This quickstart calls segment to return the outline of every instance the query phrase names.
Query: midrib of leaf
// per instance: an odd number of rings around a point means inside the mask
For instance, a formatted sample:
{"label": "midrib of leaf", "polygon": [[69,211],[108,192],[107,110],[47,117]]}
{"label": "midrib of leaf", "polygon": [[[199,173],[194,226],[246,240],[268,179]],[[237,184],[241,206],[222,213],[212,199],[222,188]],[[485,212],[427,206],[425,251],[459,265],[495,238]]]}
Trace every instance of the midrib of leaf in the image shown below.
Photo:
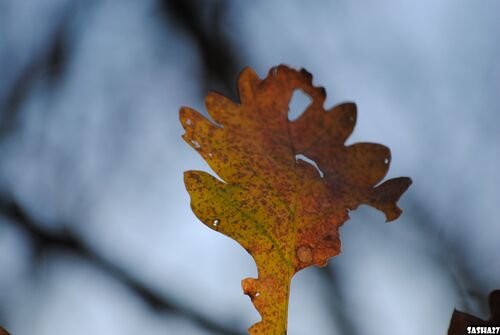
{"label": "midrib of leaf", "polygon": [[[294,172],[295,177],[294,186],[294,193],[292,214],[293,212],[292,220],[292,224],[293,234],[292,239],[293,248],[289,248],[290,252],[294,252],[296,249],[297,225],[297,214],[296,216],[298,197],[298,192],[299,180],[297,170],[297,162],[295,157],[296,153],[291,136],[290,126],[290,122],[287,118],[286,124],[288,139],[288,146],[291,152],[292,156],[292,169]],[[291,280],[294,274],[294,269],[291,265],[288,270],[288,274],[289,282],[287,286],[287,295],[285,316],[285,320],[283,320],[286,334],[288,319],[288,310],[290,291],[291,284]],[[293,254],[288,256],[293,257]]]}
{"label": "midrib of leaf", "polygon": [[[284,200],[276,188],[265,179],[250,165],[246,167],[254,176],[269,188],[275,197],[287,211],[292,218],[291,227],[292,225],[292,246],[283,246],[288,252],[287,258],[274,235],[250,213],[242,209],[237,202],[233,200],[230,193],[224,188],[217,188],[216,191],[234,211],[240,212],[242,216],[254,224],[270,241],[277,251],[281,259],[288,266],[286,307],[284,320],[281,320],[284,328],[286,329],[288,314],[288,309],[290,290],[290,282],[294,274],[295,269],[292,261],[294,252],[296,248],[297,238],[297,217],[296,213],[298,200],[299,186],[299,175],[297,171],[297,163],[295,157],[296,153],[291,136],[290,125],[290,121],[286,119],[286,126],[288,143],[287,147],[290,149],[292,165],[291,168],[294,173],[295,178],[294,182],[293,203],[291,208]],[[276,160],[266,154],[260,146],[254,146],[260,154],[260,157],[264,158],[270,166],[277,165]],[[326,132],[326,129],[313,143],[308,149],[320,140]],[[234,187],[242,187],[237,184],[227,184],[225,185],[230,185]],[[241,136],[246,136],[239,132],[235,132]],[[262,126],[262,120],[259,120]],[[273,141],[277,145],[282,145],[277,143]]]}
{"label": "midrib of leaf", "polygon": [[[230,192],[223,188],[213,188],[217,195],[204,199],[201,203],[210,201],[215,198],[220,197],[224,199],[226,203],[236,211],[241,213],[244,217],[253,223],[271,242],[278,252],[281,258],[289,267],[292,265],[291,260],[286,258],[284,253],[283,253],[282,249],[274,235],[266,229],[267,228],[258,221],[252,214],[242,209],[242,206],[232,199]],[[234,187],[240,187],[239,185],[235,185],[225,184]],[[206,188],[211,188],[210,185],[205,184]]]}

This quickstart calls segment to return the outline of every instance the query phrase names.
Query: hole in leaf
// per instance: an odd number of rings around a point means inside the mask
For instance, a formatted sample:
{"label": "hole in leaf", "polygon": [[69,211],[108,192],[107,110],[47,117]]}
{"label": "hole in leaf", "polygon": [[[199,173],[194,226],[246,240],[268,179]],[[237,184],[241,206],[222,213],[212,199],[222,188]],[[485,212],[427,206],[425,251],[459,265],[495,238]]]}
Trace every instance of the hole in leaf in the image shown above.
{"label": "hole in leaf", "polygon": [[201,146],[198,141],[194,140],[191,140],[191,142],[195,147],[196,148],[200,148]]}
{"label": "hole in leaf", "polygon": [[192,124],[192,120],[191,119],[187,119],[186,122],[187,125],[191,125]]}
{"label": "hole in leaf", "polygon": [[260,296],[260,292],[256,292],[255,297],[259,297]]}
{"label": "hole in leaf", "polygon": [[323,178],[324,174],[315,161],[302,154],[296,154],[295,157],[296,160],[302,160],[310,164],[315,167],[317,171],[321,178]]}
{"label": "hole in leaf", "polygon": [[385,164],[389,164],[389,158],[385,158],[384,161]]}
{"label": "hole in leaf", "polygon": [[218,219],[214,219],[213,224],[214,227],[216,227],[220,224],[220,220]]}
{"label": "hole in leaf", "polygon": [[304,91],[300,89],[295,89],[290,101],[289,106],[288,118],[290,121],[294,121],[298,119],[311,104],[312,100],[309,95],[307,95]]}

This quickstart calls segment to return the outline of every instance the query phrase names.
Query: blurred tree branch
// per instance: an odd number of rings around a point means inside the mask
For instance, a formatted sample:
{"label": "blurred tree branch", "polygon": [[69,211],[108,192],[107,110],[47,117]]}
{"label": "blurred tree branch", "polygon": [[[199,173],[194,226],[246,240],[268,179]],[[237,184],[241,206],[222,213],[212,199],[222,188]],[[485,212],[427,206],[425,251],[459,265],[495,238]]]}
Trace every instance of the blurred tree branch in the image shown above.
{"label": "blurred tree branch", "polygon": [[[168,313],[180,316],[215,334],[230,335],[244,334],[239,331],[226,326],[187,307],[182,302],[159,294],[133,276],[103,257],[86,245],[84,241],[71,231],[49,232],[17,202],[0,195],[0,215],[27,234],[32,243],[36,257],[50,250],[57,250],[61,252],[70,253],[88,262],[122,284],[142,300],[153,310],[159,313]],[[207,85],[216,85],[235,96],[234,79],[240,68],[233,48],[220,26],[220,20],[224,13],[225,1],[215,1],[212,5],[212,15],[207,25],[202,24],[202,8],[193,1],[159,0],[168,15],[168,19],[172,20],[192,37],[199,47],[205,71],[204,80]],[[68,20],[72,12],[68,8],[60,20],[46,47],[47,51],[33,58],[13,84],[9,88],[0,104],[0,142],[17,129],[23,102],[27,100],[34,84],[43,75],[53,90],[63,72],[68,52],[66,42],[66,32]]]}
{"label": "blurred tree branch", "polygon": [[[429,240],[431,245],[435,246],[436,257],[433,258],[441,264],[441,268],[448,273],[450,277],[450,281],[461,300],[463,305],[466,309],[470,309],[469,299],[474,298],[479,302],[487,301],[487,296],[491,288],[486,288],[476,271],[472,271],[466,256],[466,250],[459,240],[450,239],[443,235],[439,229],[441,226],[440,222],[425,203],[413,195],[408,201],[407,215],[417,223],[417,227]],[[459,223],[460,219],[455,217],[453,221]],[[484,296],[478,293],[477,291],[484,291]]]}
{"label": "blurred tree branch", "polygon": [[345,299],[342,292],[343,292],[341,282],[337,275],[338,267],[334,266],[334,262],[330,262],[327,267],[316,269],[319,277],[323,282],[326,289],[325,293],[323,296],[330,311],[332,311],[333,316],[334,326],[340,331],[342,335],[355,335],[359,333],[356,324],[348,313],[345,307]]}
{"label": "blurred tree branch", "polygon": [[20,116],[21,106],[26,100],[31,91],[32,87],[42,74],[46,76],[52,86],[54,86],[64,71],[64,66],[68,50],[66,44],[66,31],[67,25],[70,15],[70,10],[66,9],[56,26],[55,31],[48,40],[46,47],[46,51],[35,57],[31,61],[22,71],[19,76],[10,87],[8,87],[4,97],[0,96],[0,141],[16,128],[18,120]]}
{"label": "blurred tree branch", "polygon": [[38,222],[27,213],[17,202],[8,200],[4,197],[0,197],[0,214],[10,221],[11,223],[22,230],[29,238],[32,241],[36,255],[42,254],[49,250],[56,250],[66,253],[70,253],[88,262],[114,279],[122,284],[143,301],[153,310],[159,313],[170,313],[184,318],[190,321],[204,329],[215,334],[230,335],[240,335],[244,333],[226,326],[187,307],[175,299],[159,294],[122,269],[121,269],[88,247],[83,240],[69,230],[54,233],[43,230]]}
{"label": "blurred tree branch", "polygon": [[189,34],[198,47],[199,52],[204,71],[204,79],[206,89],[211,90],[218,89],[227,96],[233,99],[237,99],[236,90],[236,81],[237,75],[243,68],[236,49],[226,32],[228,28],[223,26],[223,20],[226,14],[228,8],[229,2],[225,0],[199,1],[194,0],[158,0],[168,22],[174,22],[180,29]]}

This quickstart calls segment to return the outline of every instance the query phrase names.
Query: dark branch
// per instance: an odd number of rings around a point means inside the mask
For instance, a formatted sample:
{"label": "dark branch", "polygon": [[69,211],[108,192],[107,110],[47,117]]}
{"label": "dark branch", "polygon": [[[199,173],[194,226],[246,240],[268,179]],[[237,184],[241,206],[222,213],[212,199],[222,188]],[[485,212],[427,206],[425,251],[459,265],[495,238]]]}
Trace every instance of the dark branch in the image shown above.
{"label": "dark branch", "polygon": [[137,296],[143,300],[151,309],[159,313],[165,312],[177,315],[187,319],[193,322],[204,329],[212,332],[216,334],[229,335],[240,335],[244,333],[230,328],[215,321],[174,301],[174,299],[158,294],[125,271],[121,269],[91,249],[77,236],[68,230],[60,233],[53,233],[40,229],[41,225],[15,202],[0,198],[0,214],[7,218],[11,222],[24,231],[30,238],[33,243],[36,252],[40,253],[50,250],[59,250],[73,254],[90,263],[122,284]]}
{"label": "dark branch", "polygon": [[[483,291],[488,294],[489,290],[477,275],[477,271],[472,270],[466,256],[467,249],[458,241],[450,239],[442,235],[440,228],[441,225],[438,219],[432,213],[428,206],[417,198],[409,198],[407,211],[417,223],[419,228],[426,236],[429,240],[429,244],[436,246],[437,256],[436,260],[442,264],[442,268],[449,274],[450,280],[462,302],[465,307],[470,308],[469,300],[474,297],[478,302],[487,301],[487,297],[476,293]],[[459,224],[460,219],[454,218],[455,223]]]}
{"label": "dark branch", "polygon": [[216,0],[212,1],[180,0],[160,0],[161,7],[168,20],[172,21],[182,30],[188,33],[198,46],[204,69],[204,78],[205,84],[209,90],[217,89],[222,91],[226,95],[231,98],[236,98],[236,91],[235,86],[237,75],[242,69],[242,65],[237,54],[236,49],[224,29],[223,22],[227,7],[227,1]]}
{"label": "dark branch", "polygon": [[329,309],[332,313],[332,316],[335,322],[335,327],[344,335],[355,335],[359,333],[356,328],[355,323],[348,314],[345,307],[345,299],[342,292],[341,282],[337,275],[337,268],[332,262],[326,267],[317,269],[317,272],[320,278],[324,283],[325,291],[324,298]]}

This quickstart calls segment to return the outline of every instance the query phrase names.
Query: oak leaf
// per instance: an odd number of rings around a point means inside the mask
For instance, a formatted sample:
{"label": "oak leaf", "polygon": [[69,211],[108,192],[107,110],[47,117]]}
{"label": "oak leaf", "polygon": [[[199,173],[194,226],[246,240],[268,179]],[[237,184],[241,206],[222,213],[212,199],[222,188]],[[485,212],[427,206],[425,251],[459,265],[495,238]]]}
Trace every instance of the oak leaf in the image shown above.
{"label": "oak leaf", "polygon": [[[473,326],[486,327],[491,326],[500,327],[500,290],[496,290],[491,292],[489,297],[490,315],[490,320],[483,320],[472,315],[459,311],[455,309],[453,313],[448,332],[448,335],[476,334],[480,334],[480,330],[467,330],[468,327],[475,327]],[[497,333],[499,332],[495,329],[492,333]]]}
{"label": "oak leaf", "polygon": [[[248,330],[253,335],[286,334],[290,283],[293,275],[303,268],[313,265],[324,266],[327,260],[340,253],[339,227],[349,218],[348,211],[356,208],[361,204],[368,204],[384,212],[388,221],[396,219],[402,211],[395,204],[411,183],[411,179],[403,177],[389,180],[377,185],[387,173],[391,157],[388,147],[371,143],[344,144],[354,128],[356,117],[356,105],[352,103],[339,104],[327,112],[323,106],[326,95],[324,88],[313,86],[311,74],[304,70],[299,71],[281,65],[270,70],[267,78],[261,80],[252,69],[247,68],[241,73],[238,83],[240,103],[236,103],[217,93],[209,93],[206,98],[206,108],[213,122],[191,108],[181,107],[180,118],[185,131],[183,138],[199,153],[222,180],[202,171],[187,171],[184,175],[185,184],[191,198],[191,207],[196,216],[208,227],[234,239],[252,255],[258,268],[258,278],[249,278],[242,281],[243,290],[251,299],[263,319]],[[301,90],[311,98],[311,103],[297,120],[291,122],[288,117],[288,105],[295,90]]]}

